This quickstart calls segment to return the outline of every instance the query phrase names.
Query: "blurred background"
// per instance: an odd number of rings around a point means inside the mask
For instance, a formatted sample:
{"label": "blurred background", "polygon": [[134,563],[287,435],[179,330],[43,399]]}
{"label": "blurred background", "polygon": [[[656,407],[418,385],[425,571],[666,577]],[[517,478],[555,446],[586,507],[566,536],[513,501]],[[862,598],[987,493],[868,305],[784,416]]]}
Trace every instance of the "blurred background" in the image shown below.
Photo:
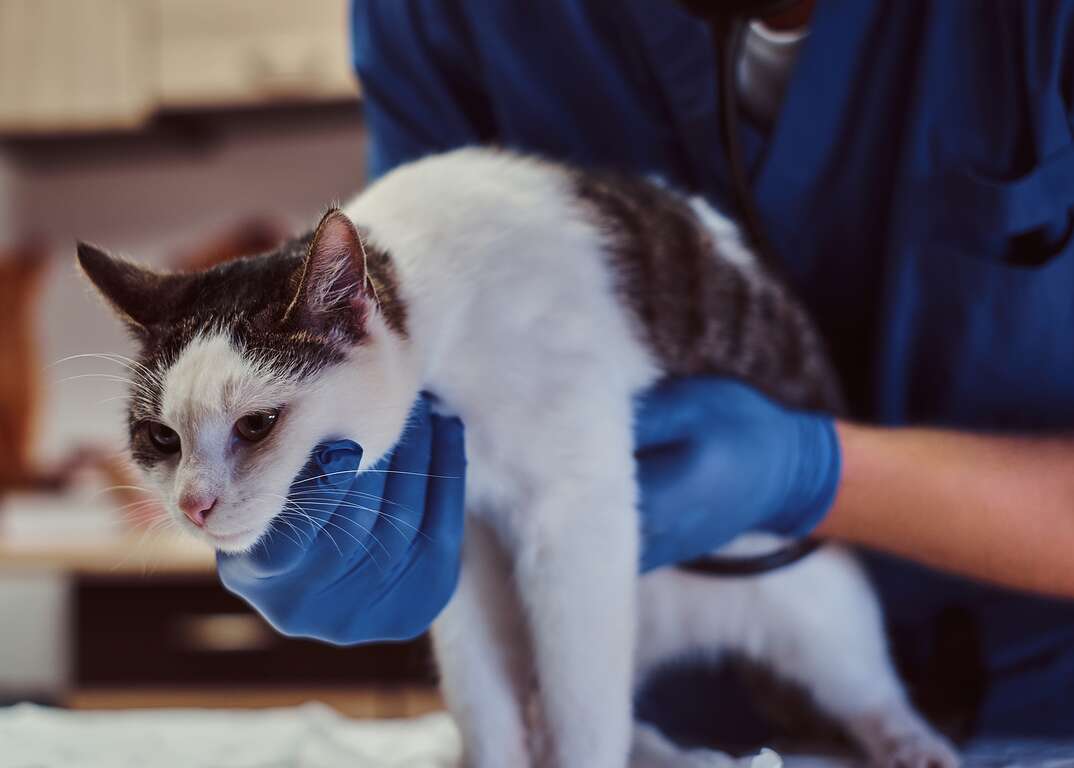
{"label": "blurred background", "polygon": [[168,268],[189,268],[268,249],[288,233],[314,223],[327,204],[351,197],[363,184],[364,137],[360,92],[350,67],[347,0],[0,0],[0,365],[5,373],[0,388],[0,703],[26,700],[72,707],[263,706],[321,699],[351,715],[412,715],[438,705],[430,684],[428,653],[422,643],[347,650],[279,637],[217,584],[211,551],[168,531],[124,459],[123,359],[133,351],[119,324],[92,293],[73,265],[76,238]]}

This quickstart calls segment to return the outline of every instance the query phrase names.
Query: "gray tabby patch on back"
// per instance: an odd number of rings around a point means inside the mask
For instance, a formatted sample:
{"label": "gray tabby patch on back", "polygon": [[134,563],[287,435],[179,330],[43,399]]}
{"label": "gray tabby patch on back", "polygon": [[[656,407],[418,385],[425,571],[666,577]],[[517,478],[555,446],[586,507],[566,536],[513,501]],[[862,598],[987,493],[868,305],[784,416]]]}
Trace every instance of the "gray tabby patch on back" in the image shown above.
{"label": "gray tabby patch on back", "polygon": [[716,236],[684,197],[653,182],[609,172],[577,172],[574,176],[576,193],[608,236],[610,252],[624,299],[640,320],[644,337],[669,376],[720,374],[738,377],[788,406],[838,413],[843,408],[840,390],[820,337],[802,307],[792,298],[788,290],[758,264],[745,264],[738,254],[722,253]]}

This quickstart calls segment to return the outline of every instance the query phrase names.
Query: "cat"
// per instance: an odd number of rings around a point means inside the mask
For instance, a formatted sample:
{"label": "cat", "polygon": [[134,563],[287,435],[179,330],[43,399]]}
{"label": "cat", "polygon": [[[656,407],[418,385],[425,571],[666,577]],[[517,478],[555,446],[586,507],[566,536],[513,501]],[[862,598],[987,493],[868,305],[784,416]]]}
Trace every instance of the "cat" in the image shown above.
{"label": "cat", "polygon": [[[431,391],[467,426],[467,527],[460,584],[432,631],[445,699],[461,730],[467,766],[615,768],[651,758],[653,731],[632,724],[633,685],[659,664],[688,653],[733,651],[766,664],[808,689],[818,706],[841,723],[877,765],[951,768],[956,754],[910,707],[888,657],[878,603],[850,554],[825,547],[798,564],[758,578],[723,580],[669,568],[638,578],[639,543],[632,435],[633,397],[665,375],[719,373],[740,377],[792,407],[838,408],[838,387],[808,316],[755,260],[734,225],[703,202],[650,180],[580,169],[500,150],[467,148],[418,160],[388,173],[342,209],[330,209],[314,231],[271,253],[192,274],[160,274],[80,243],[79,260],[86,274],[126,322],[141,346],[129,407],[131,454],[159,489],[181,525],[224,552],[247,551],[271,528],[280,506],[248,500],[284,494],[317,442],[347,436],[364,446],[363,468],[375,463],[399,440],[419,390]],[[201,528],[177,511],[185,493],[216,498]],[[663,746],[670,765],[710,765],[706,757]]]}

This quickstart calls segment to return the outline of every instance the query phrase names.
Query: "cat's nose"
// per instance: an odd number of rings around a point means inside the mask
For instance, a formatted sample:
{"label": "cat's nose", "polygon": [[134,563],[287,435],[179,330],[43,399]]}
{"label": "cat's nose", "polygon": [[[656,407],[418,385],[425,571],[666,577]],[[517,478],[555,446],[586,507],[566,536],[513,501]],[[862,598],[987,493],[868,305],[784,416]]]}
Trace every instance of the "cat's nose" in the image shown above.
{"label": "cat's nose", "polygon": [[206,519],[214,507],[217,501],[216,497],[206,494],[183,494],[179,500],[178,505],[186,517],[197,527],[204,527]]}

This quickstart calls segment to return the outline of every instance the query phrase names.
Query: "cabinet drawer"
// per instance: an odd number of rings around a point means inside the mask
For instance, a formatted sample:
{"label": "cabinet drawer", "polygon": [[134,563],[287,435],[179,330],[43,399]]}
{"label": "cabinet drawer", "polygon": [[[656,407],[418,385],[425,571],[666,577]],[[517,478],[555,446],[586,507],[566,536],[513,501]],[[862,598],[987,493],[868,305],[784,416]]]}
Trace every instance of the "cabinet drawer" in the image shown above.
{"label": "cabinet drawer", "polygon": [[284,685],[423,684],[433,681],[431,654],[426,641],[340,648],[312,641],[287,638],[276,633],[259,616],[210,577],[174,577],[141,579],[88,577],[77,581],[74,591],[75,662],[74,681],[77,686],[165,685],[230,686]]}

